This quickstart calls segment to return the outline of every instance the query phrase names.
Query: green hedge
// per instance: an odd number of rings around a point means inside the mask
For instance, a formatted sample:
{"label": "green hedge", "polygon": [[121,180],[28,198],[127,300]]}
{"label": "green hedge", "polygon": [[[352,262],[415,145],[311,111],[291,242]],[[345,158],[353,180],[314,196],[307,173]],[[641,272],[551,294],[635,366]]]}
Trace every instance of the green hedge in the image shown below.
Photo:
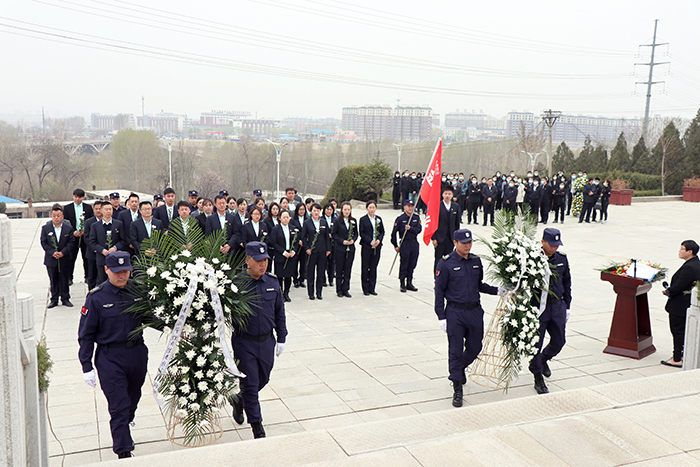
{"label": "green hedge", "polygon": [[[589,174],[589,178],[600,177],[601,182],[607,179],[611,181],[617,179],[626,180],[629,184],[631,189],[642,191],[649,191],[658,190],[660,195],[661,179],[660,175],[651,175],[631,172],[613,171],[603,173]],[[645,195],[649,197],[653,195]]]}
{"label": "green hedge", "polygon": [[361,171],[364,166],[348,166],[340,169],[334,181],[330,187],[322,203],[325,205],[330,198],[335,198],[339,203],[353,199],[363,199],[364,193],[357,187],[356,180]]}
{"label": "green hedge", "polygon": [[635,190],[633,194],[634,197],[656,196],[661,196],[661,189],[659,188],[660,189],[650,190]]}

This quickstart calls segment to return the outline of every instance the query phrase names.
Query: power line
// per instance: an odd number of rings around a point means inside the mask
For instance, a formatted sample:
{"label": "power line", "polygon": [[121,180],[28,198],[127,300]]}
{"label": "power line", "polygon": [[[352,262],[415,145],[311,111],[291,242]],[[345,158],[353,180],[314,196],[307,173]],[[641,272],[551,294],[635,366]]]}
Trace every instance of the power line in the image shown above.
{"label": "power line", "polygon": [[270,66],[195,53],[190,53],[166,48],[149,46],[132,42],[118,40],[45,26],[0,16],[0,20],[13,21],[24,25],[46,29],[54,32],[50,32],[0,22],[0,27],[10,28],[12,31],[0,31],[6,33],[39,39],[122,53],[190,64],[248,72],[264,73],[269,75],[336,83],[381,88],[405,90],[418,92],[479,97],[501,97],[544,98],[567,100],[610,99],[625,97],[626,93],[577,94],[565,95],[539,94],[528,94],[488,91],[473,91],[464,89],[391,82],[312,72],[288,68]]}

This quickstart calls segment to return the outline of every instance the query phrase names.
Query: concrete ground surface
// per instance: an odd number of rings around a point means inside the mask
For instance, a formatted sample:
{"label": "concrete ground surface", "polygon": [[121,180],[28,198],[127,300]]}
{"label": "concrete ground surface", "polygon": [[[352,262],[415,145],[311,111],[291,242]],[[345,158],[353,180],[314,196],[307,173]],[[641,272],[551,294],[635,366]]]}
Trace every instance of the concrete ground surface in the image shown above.
{"label": "concrete ground surface", "polygon": [[[309,301],[305,289],[292,289],[292,302],[287,305],[287,349],[276,361],[269,385],[260,394],[267,439],[230,445],[253,437],[249,425],[236,425],[229,412],[221,420],[224,436],[209,448],[183,449],[168,442],[164,420],[152,395],[151,381],[166,344],[157,331],[147,330],[144,337],[150,350],[149,372],[133,430],[137,461],[176,464],[208,458],[214,466],[221,455],[233,464],[246,456],[258,460],[257,465],[331,463],[342,465],[434,465],[452,460],[461,465],[468,461],[489,465],[616,465],[644,461],[643,465],[700,465],[698,408],[700,376],[660,365],[659,360],[671,357],[672,343],[660,285],[655,284],[648,296],[656,354],[637,360],[602,353],[608,335],[615,298],[611,284],[601,281],[598,269],[611,260],[643,259],[661,263],[672,274],[682,264],[678,256],[679,242],[697,236],[693,220],[700,214],[700,205],[673,201],[609,207],[610,219],[606,224],[580,224],[570,215],[563,224],[548,224],[560,228],[572,271],[573,299],[565,349],[551,362],[550,396],[535,396],[532,377],[525,369],[507,393],[467,383],[464,409],[451,407],[451,389],[447,376],[447,342],[433,310],[433,247],[423,245],[414,282],[419,292],[399,293],[397,263],[391,277],[388,273],[394,254],[387,238],[379,268],[378,297],[363,297],[359,282],[359,253],[354,264],[350,298],[337,298],[334,289],[324,288],[324,300]],[[106,400],[100,389],[89,388],[83,381],[77,355],[78,312],[87,292],[79,259],[75,283],[71,290],[74,307],[47,309],[48,283],[39,236],[42,219],[12,220],[14,257],[18,291],[34,294],[37,334],[45,335],[54,364],[49,392],[51,466],[83,465],[113,459]],[[481,295],[487,324],[498,297]],[[399,212],[382,208],[377,212],[389,227]],[[471,226],[475,236],[490,238],[491,227]],[[476,241],[472,252],[485,255],[486,246]],[[174,457],[145,455],[175,451]]]}

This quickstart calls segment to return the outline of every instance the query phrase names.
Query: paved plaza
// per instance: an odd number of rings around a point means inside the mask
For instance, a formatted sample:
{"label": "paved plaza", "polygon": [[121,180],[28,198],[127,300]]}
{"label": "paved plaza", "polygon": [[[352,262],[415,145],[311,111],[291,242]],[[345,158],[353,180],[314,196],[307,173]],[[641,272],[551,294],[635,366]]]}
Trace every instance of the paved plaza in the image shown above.
{"label": "paved plaza", "polygon": [[[433,247],[423,245],[414,282],[419,292],[399,293],[398,260],[392,277],[388,274],[394,255],[387,238],[379,268],[378,297],[364,297],[359,284],[359,253],[355,261],[350,292],[354,298],[337,298],[334,289],[325,288],[323,301],[309,301],[305,289],[292,289],[292,302],[286,306],[289,334],[285,352],[276,360],[270,383],[260,394],[267,439],[248,442],[228,451],[237,458],[262,447],[291,451],[288,462],[279,457],[256,465],[287,465],[357,458],[339,465],[435,465],[450,461],[463,466],[468,459],[485,461],[491,453],[508,465],[505,445],[514,453],[531,441],[537,446],[531,458],[511,465],[610,465],[684,454],[672,464],[700,465],[700,455],[686,453],[700,447],[700,442],[678,444],[665,437],[683,433],[668,429],[662,414],[682,418],[681,404],[689,406],[698,436],[699,376],[658,364],[672,354],[672,341],[660,285],[655,284],[649,294],[652,331],[657,352],[641,360],[604,354],[615,298],[611,284],[601,281],[597,269],[611,260],[643,259],[661,263],[672,273],[682,264],[677,255],[681,240],[700,239],[695,223],[700,214],[700,204],[666,201],[609,207],[610,219],[606,224],[579,224],[573,216],[554,226],[562,229],[563,250],[569,257],[573,282],[571,318],[567,327],[567,343],[561,354],[551,362],[550,395],[536,396],[531,375],[525,370],[507,393],[467,383],[464,409],[451,407],[452,390],[447,377],[447,341],[433,310]],[[54,435],[49,435],[51,466],[81,465],[116,459],[112,451],[106,400],[101,391],[84,384],[78,359],[77,329],[86,287],[79,273],[71,290],[74,308],[59,307],[47,311],[48,281],[38,234],[46,219],[12,220],[14,256],[18,292],[34,295],[36,333],[45,335],[54,365],[48,399],[50,420]],[[150,351],[149,371],[132,433],[138,462],[149,454],[183,450],[167,440],[164,420],[152,395],[151,381],[166,344],[157,331],[147,330],[144,335]],[[237,426],[229,414],[222,418],[223,436],[215,445],[201,450],[217,457],[226,444],[253,438],[249,425]],[[608,445],[595,445],[576,456],[576,437],[601,436],[601,430],[610,430],[604,438],[633,456],[608,456]],[[182,458],[163,456],[169,463],[196,462],[197,450],[186,450]],[[481,295],[487,324],[498,297]],[[389,226],[399,212],[382,208],[377,212]],[[667,383],[656,375],[669,375],[680,393],[664,393]],[[648,421],[642,418],[635,406],[651,399]],[[471,452],[463,458],[448,456],[447,442],[458,449]],[[601,413],[574,419],[560,418],[593,408]],[[475,236],[490,237],[491,227],[472,226]],[[567,440],[561,449],[544,439],[561,435]],[[473,253],[487,253],[484,245],[475,241]],[[296,448],[310,456],[318,450],[318,459],[293,452]],[[82,271],[79,259],[75,271]],[[413,450],[401,447],[413,443]]]}

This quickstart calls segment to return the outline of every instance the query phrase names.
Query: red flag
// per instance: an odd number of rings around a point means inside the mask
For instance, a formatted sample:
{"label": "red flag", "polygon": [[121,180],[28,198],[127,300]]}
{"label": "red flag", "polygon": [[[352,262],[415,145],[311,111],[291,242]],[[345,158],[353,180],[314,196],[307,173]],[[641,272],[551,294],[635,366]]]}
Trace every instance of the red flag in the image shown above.
{"label": "red flag", "polygon": [[424,178],[421,190],[421,198],[427,207],[427,211],[424,229],[423,239],[425,244],[428,245],[432,236],[437,229],[439,220],[441,196],[441,172],[442,142],[440,138],[437,143],[428,168]]}

